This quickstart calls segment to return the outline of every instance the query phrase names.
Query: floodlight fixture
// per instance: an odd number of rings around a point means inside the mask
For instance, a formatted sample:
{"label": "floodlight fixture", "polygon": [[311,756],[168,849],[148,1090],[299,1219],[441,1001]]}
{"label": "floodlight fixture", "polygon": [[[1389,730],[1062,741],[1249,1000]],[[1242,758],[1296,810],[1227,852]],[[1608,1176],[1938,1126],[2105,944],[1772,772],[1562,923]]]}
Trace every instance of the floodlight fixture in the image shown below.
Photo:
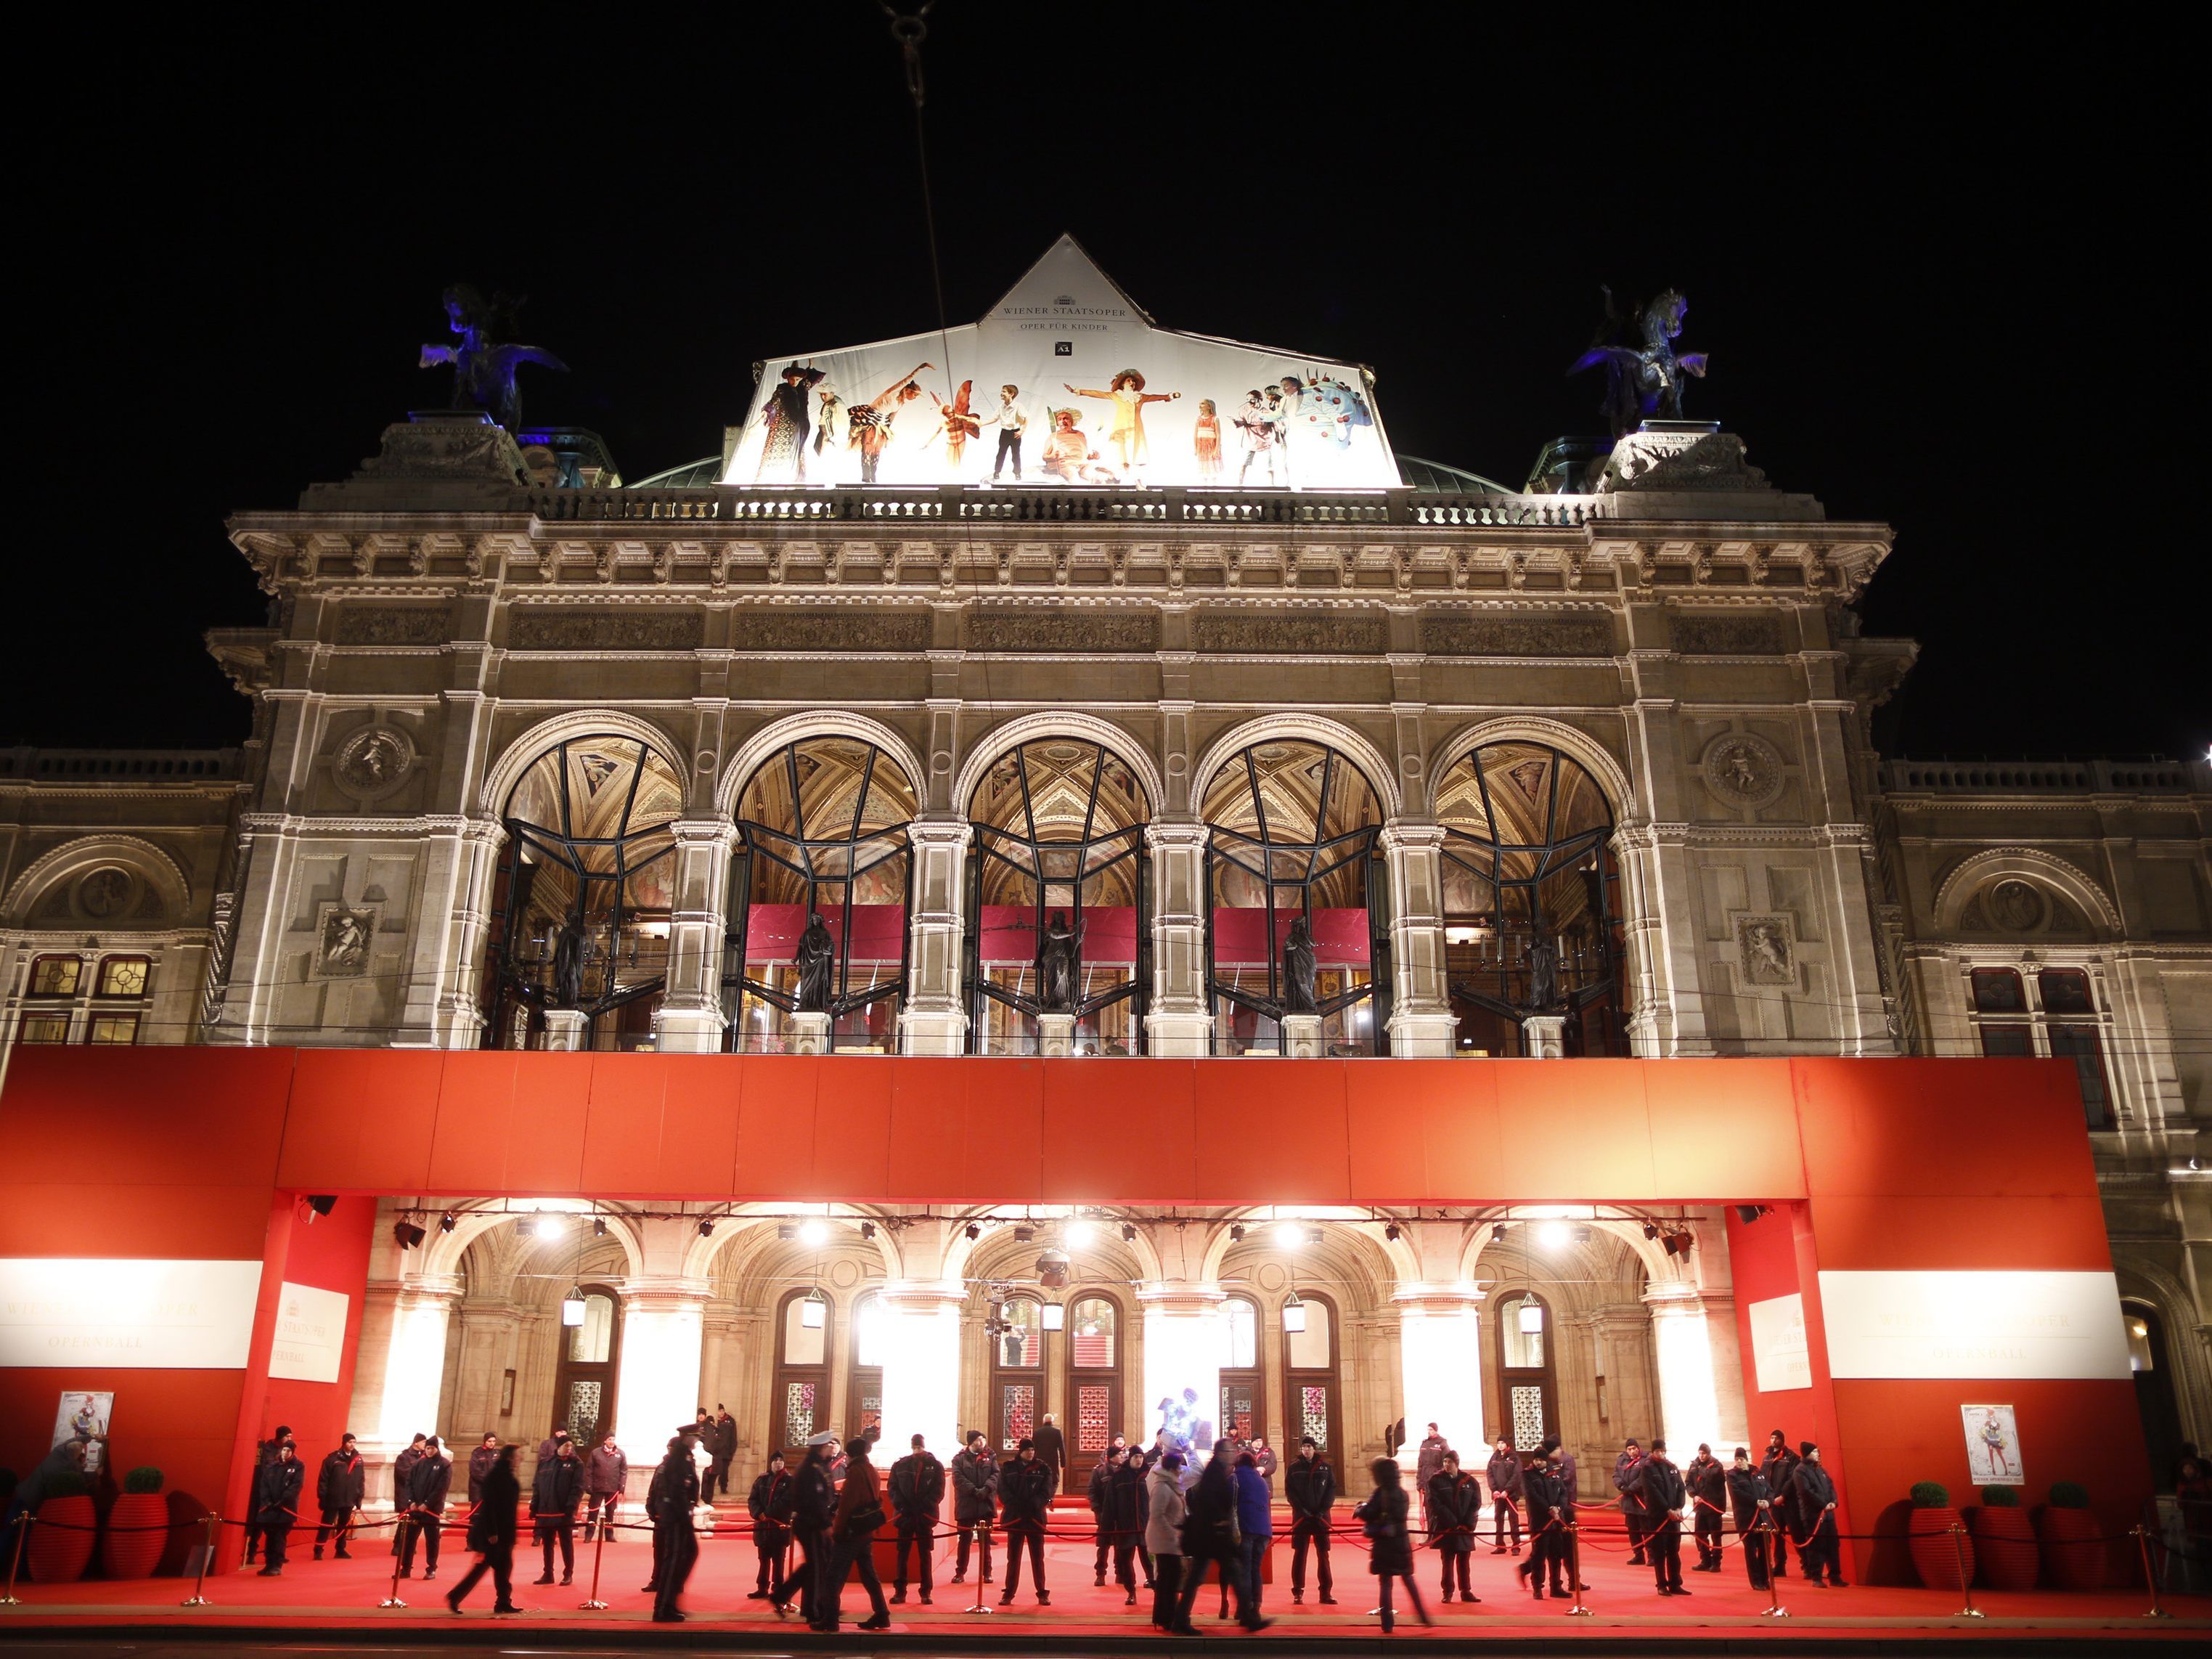
{"label": "floodlight fixture", "polygon": [[1230,1237],[1232,1243],[1241,1242],[1244,1238],[1246,1231],[1242,1224],[1233,1224],[1230,1230]]}
{"label": "floodlight fixture", "polygon": [[714,1224],[713,1218],[702,1218],[697,1224],[697,1233],[702,1238],[711,1237]]}
{"label": "floodlight fixture", "polygon": [[457,1224],[457,1217],[453,1212],[447,1212],[441,1217],[438,1225],[441,1233],[451,1235]]}
{"label": "floodlight fixture", "polygon": [[1085,1248],[1093,1243],[1096,1224],[1087,1218],[1077,1218],[1068,1222],[1065,1233],[1066,1243],[1073,1248]]}
{"label": "floodlight fixture", "polygon": [[1385,1231],[1385,1238],[1391,1243],[1398,1242],[1401,1238],[1402,1230],[1397,1223],[1392,1222],[1386,1224]]}
{"label": "floodlight fixture", "polygon": [[1647,1220],[1642,1224],[1643,1236],[1649,1241],[1656,1239],[1659,1235],[1659,1226],[1654,1222]]}
{"label": "floodlight fixture", "polygon": [[593,1217],[592,1231],[593,1237],[605,1237],[609,1231],[608,1223],[604,1217]]}
{"label": "floodlight fixture", "polygon": [[541,1212],[536,1217],[533,1225],[536,1235],[540,1240],[550,1241],[559,1237],[564,1229],[561,1216],[553,1212]]}
{"label": "floodlight fixture", "polygon": [[860,1225],[860,1234],[864,1240],[873,1240],[877,1235],[877,1229],[874,1223],[863,1220]]}
{"label": "floodlight fixture", "polygon": [[404,1219],[394,1223],[393,1231],[394,1239],[403,1251],[419,1248],[426,1237],[425,1229]]}
{"label": "floodlight fixture", "polygon": [[314,1218],[325,1218],[331,1214],[337,1200],[335,1194],[311,1194],[305,1197],[304,1203],[307,1211],[309,1225]]}
{"label": "floodlight fixture", "polygon": [[1275,1242],[1279,1248],[1291,1250],[1305,1241],[1305,1229],[1297,1222],[1286,1220],[1278,1224],[1274,1235]]}
{"label": "floodlight fixture", "polygon": [[778,1224],[777,1235],[781,1241],[792,1241],[797,1239],[799,1236],[798,1224],[790,1222]]}
{"label": "floodlight fixture", "polygon": [[1034,1226],[1025,1224],[1016,1224],[1013,1230],[1014,1242],[1024,1243],[1033,1242],[1036,1237],[1036,1231]]}
{"label": "floodlight fixture", "polygon": [[1124,1243],[1133,1243],[1137,1237],[1137,1228],[1133,1224],[1125,1223],[1121,1226],[1121,1236]]}
{"label": "floodlight fixture", "polygon": [[1694,1237],[1686,1231],[1668,1234],[1662,1242],[1666,1254],[1670,1256],[1686,1254],[1694,1246]]}
{"label": "floodlight fixture", "polygon": [[965,1237],[972,1243],[980,1239],[981,1229],[979,1224],[971,1222],[966,1225],[963,1231]]}
{"label": "floodlight fixture", "polygon": [[1547,1249],[1554,1249],[1565,1248],[1572,1242],[1572,1231],[1564,1221],[1550,1220],[1542,1224],[1539,1231],[1540,1241]]}
{"label": "floodlight fixture", "polygon": [[827,1243],[830,1232],[827,1222],[819,1218],[810,1218],[799,1224],[799,1237],[801,1243],[811,1248],[818,1249]]}
{"label": "floodlight fixture", "polygon": [[1771,1213],[1770,1206],[1754,1204],[1733,1206],[1740,1224],[1749,1225],[1763,1216]]}

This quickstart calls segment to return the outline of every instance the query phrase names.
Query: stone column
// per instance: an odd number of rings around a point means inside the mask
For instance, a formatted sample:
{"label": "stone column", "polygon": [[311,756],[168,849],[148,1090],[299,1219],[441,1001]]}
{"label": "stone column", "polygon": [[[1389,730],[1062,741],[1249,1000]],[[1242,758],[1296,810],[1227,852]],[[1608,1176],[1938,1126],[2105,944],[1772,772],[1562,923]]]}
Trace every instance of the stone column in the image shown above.
{"label": "stone column", "polygon": [[1218,1416],[1219,1407],[1219,1368],[1226,1340],[1222,1312],[1224,1293],[1218,1284],[1154,1283],[1140,1286],[1136,1294],[1142,1315],[1143,1334],[1141,1419],[1148,1433],[1154,1424],[1157,1402],[1164,1398],[1180,1399],[1187,1389],[1195,1392],[1198,1413],[1210,1421]]}
{"label": "stone column", "polygon": [[1380,838],[1389,865],[1395,907],[1391,927],[1394,970],[1393,1004],[1388,1028],[1393,1058],[1450,1058],[1455,1051],[1457,1021],[1450,1006],[1446,969],[1441,854],[1445,832],[1437,824],[1396,821],[1384,827]]}
{"label": "stone column", "polygon": [[1468,1459],[1486,1443],[1479,1309],[1484,1292],[1470,1285],[1447,1289],[1417,1285],[1403,1287],[1392,1297],[1399,1315],[1401,1394],[1406,1441],[1395,1453],[1408,1468],[1431,1420],[1437,1423],[1446,1439]]}
{"label": "stone column", "polygon": [[1205,980],[1208,896],[1205,878],[1206,825],[1193,820],[1150,823],[1145,833],[1152,865],[1153,903],[1152,921],[1152,981],[1145,1023],[1146,1052],[1157,1057],[1204,1057],[1210,1050],[1212,1019]]}
{"label": "stone column", "polygon": [[1528,1057],[1538,1059],[1559,1059],[1565,1057],[1564,1044],[1565,1015],[1529,1015],[1522,1020]]}
{"label": "stone column", "polygon": [[623,1321],[618,1376],[616,1429],[618,1443],[630,1458],[632,1492],[640,1493],[679,1424],[695,1419],[701,1375],[705,1310],[711,1287],[704,1281],[677,1277],[640,1277],[625,1279],[617,1286]]}
{"label": "stone column", "polygon": [[490,924],[489,905],[506,834],[497,822],[475,821],[458,837],[455,848],[459,865],[454,883],[454,910],[445,936],[445,962],[433,1012],[435,1046],[456,1050],[481,1048],[487,1019],[479,995]]}
{"label": "stone column", "polygon": [[939,814],[916,819],[909,828],[913,860],[909,981],[900,1018],[901,1050],[908,1054],[957,1055],[963,1051],[969,1024],[963,993],[963,909],[966,856],[973,830],[963,818]]}
{"label": "stone column", "polygon": [[1651,1316],[1662,1425],[1672,1454],[1679,1463],[1686,1462],[1700,1442],[1722,1444],[1721,1416],[1705,1303],[1693,1284],[1680,1282],[1654,1284],[1643,1297]]}
{"label": "stone column", "polygon": [[961,1316],[966,1289],[959,1280],[897,1279],[885,1283],[878,1293],[882,1340],[883,1465],[905,1455],[912,1435],[921,1432],[941,1458],[951,1456],[960,1425]]}
{"label": "stone column", "polygon": [[[446,1433],[440,1414],[449,1323],[465,1285],[457,1275],[404,1279],[390,1287],[391,1321],[372,1446],[386,1463],[417,1433]],[[370,1301],[379,1300],[385,1286],[371,1285]]]}
{"label": "stone column", "polygon": [[575,1051],[586,1048],[589,1038],[589,1018],[583,1011],[570,1009],[551,1009],[545,1012],[544,1048],[548,1051]]}
{"label": "stone column", "polygon": [[738,831],[732,823],[682,819],[671,826],[675,840],[674,900],[670,918],[664,1000],[654,1018],[657,1045],[662,1052],[711,1053],[721,1050],[726,1024],[721,1006],[720,982],[730,858]]}

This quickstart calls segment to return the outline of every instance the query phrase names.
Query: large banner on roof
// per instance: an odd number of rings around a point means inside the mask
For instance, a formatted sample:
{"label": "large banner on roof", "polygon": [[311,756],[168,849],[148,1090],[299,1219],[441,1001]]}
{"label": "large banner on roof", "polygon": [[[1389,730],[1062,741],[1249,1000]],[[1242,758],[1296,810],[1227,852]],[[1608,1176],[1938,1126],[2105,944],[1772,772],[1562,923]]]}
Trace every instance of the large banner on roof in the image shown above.
{"label": "large banner on roof", "polygon": [[1146,485],[1380,489],[1400,482],[1363,368],[1157,327],[1070,238],[1062,238],[981,322],[845,349],[781,355],[768,361],[723,482],[746,486],[984,483],[1109,488]]}

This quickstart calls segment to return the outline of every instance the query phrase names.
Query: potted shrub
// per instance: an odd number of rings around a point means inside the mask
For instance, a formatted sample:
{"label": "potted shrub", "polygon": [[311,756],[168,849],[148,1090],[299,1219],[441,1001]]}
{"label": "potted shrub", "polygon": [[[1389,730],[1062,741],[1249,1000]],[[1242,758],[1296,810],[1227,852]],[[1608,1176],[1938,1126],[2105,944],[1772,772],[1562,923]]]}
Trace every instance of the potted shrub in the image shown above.
{"label": "potted shrub", "polygon": [[1912,1508],[1908,1522],[1908,1545],[1915,1570],[1923,1587],[1964,1591],[1975,1567],[1972,1541],[1963,1532],[1954,1533],[1962,1524],[1960,1511],[1950,1506],[1948,1489],[1939,1482],[1921,1482],[1911,1488]]}
{"label": "potted shrub", "polygon": [[64,1471],[48,1480],[26,1550],[26,1565],[33,1583],[73,1582],[83,1575],[94,1553],[97,1518],[88,1479],[79,1471]]}
{"label": "potted shrub", "polygon": [[159,1468],[141,1466],[126,1473],[122,1492],[111,1506],[101,1540],[100,1559],[104,1575],[115,1580],[150,1577],[168,1540],[167,1504],[160,1495],[165,1477]]}
{"label": "potted shrub", "polygon": [[1981,1505],[1973,1516],[1972,1532],[1984,1583],[1997,1590],[2028,1590],[2035,1587],[2039,1556],[2029,1515],[2019,1506],[2019,1492],[2010,1486],[1990,1486],[1980,1489]]}
{"label": "potted shrub", "polygon": [[2048,1502],[2039,1514],[2038,1528],[2044,1571],[2053,1587],[2066,1590],[2098,1590],[2105,1587],[2106,1547],[2100,1538],[2099,1524],[2089,1510],[2087,1490],[2075,1482],[2058,1482],[2051,1488]]}

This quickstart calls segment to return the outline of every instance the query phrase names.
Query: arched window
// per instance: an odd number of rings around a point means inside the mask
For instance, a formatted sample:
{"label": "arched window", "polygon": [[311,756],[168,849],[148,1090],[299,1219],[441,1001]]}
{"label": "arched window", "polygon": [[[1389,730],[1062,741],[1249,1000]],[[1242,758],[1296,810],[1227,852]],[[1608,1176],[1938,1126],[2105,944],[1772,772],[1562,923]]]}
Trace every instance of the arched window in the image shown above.
{"label": "arched window", "polygon": [[1220,1401],[1216,1431],[1222,1436],[1248,1438],[1255,1432],[1265,1432],[1265,1376],[1260,1348],[1260,1311],[1257,1303],[1245,1295],[1231,1295],[1222,1306],[1224,1343],[1219,1363]]}
{"label": "arched window", "polygon": [[1539,1448],[1546,1434],[1559,1431],[1554,1357],[1554,1337],[1548,1305],[1531,1291],[1512,1292],[1497,1304],[1498,1369],[1504,1423],[1516,1449],[1525,1451]]}
{"label": "arched window", "polygon": [[775,1385],[767,1445],[785,1451],[795,1469],[800,1452],[812,1435],[835,1426],[828,1423],[830,1370],[830,1307],[820,1305],[820,1323],[809,1323],[807,1304],[814,1291],[799,1288],[787,1292],[777,1309]]}
{"label": "arched window", "polygon": [[1041,1306],[1036,1299],[1024,1295],[993,1304],[984,1328],[989,1352],[994,1443],[1003,1455],[1015,1451],[1021,1439],[1033,1437],[1044,1407],[1044,1336]]}
{"label": "arched window", "polygon": [[555,1370],[554,1415],[556,1425],[568,1430],[581,1453],[586,1454],[615,1424],[621,1329],[619,1304],[613,1289],[602,1284],[582,1285],[585,1319],[579,1326],[555,1326],[557,1344]]}
{"label": "arched window", "polygon": [[1521,1020],[1533,1013],[1564,1014],[1569,1054],[1625,1055],[1619,873],[1610,848],[1612,812],[1596,781],[1573,759],[1540,744],[1509,741],[1481,745],[1448,769],[1436,793],[1436,812],[1445,831],[1443,859],[1447,966],[1462,1049],[1509,1055],[1523,1053]]}
{"label": "arched window", "polygon": [[485,1002],[489,1047],[538,1046],[548,1011],[573,1010],[587,1017],[587,1048],[649,1047],[653,1014],[665,986],[674,862],[672,823],[681,811],[682,787],[677,770],[659,753],[633,738],[607,736],[568,739],[538,757],[518,781],[503,808],[507,838],[495,883]]}
{"label": "arched window", "polygon": [[908,830],[915,810],[915,784],[885,752],[860,738],[827,735],[793,743],[763,763],[747,784],[738,806],[739,843],[732,860],[722,991],[728,1048],[779,1053],[786,1045],[785,1014],[799,1008],[799,950],[811,917],[819,915],[831,938],[833,951],[829,999],[833,1047],[865,1052],[896,1050],[899,1001],[906,975],[911,860]]}
{"label": "arched window", "polygon": [[[1382,817],[1375,789],[1355,765],[1333,750],[1306,741],[1273,741],[1247,748],[1227,763],[1207,786],[1201,810],[1208,830],[1208,982],[1215,1014],[1218,1052],[1281,1052],[1280,1019],[1286,1013],[1318,1012],[1329,1053],[1387,1053],[1389,901],[1387,872],[1377,847]],[[1289,977],[1285,957],[1296,929],[1310,939],[1316,971],[1310,1010]]]}
{"label": "arched window", "polygon": [[2130,1299],[2121,1303],[2124,1335],[2127,1345],[2138,1409],[2154,1479],[2160,1491],[2171,1490],[2183,1437],[2175,1385],[2162,1318],[2148,1302]]}
{"label": "arched window", "polygon": [[845,1434],[856,1433],[881,1422],[886,1317],[879,1295],[869,1291],[856,1302],[852,1315],[848,1344],[849,1356]]}
{"label": "arched window", "polygon": [[[980,1053],[1035,1053],[1042,1012],[1074,1014],[1078,1052],[1132,1054],[1139,1051],[1149,954],[1146,799],[1127,765],[1098,742],[1045,738],[1020,744],[991,765],[969,803],[973,831],[967,889],[966,974],[975,1050]],[[1044,984],[1046,942],[1061,935],[1073,939],[1077,966],[1072,984],[1060,988]]]}
{"label": "arched window", "polygon": [[1304,1317],[1302,1331],[1289,1328],[1297,1321],[1285,1318],[1285,1442],[1279,1453],[1286,1459],[1297,1455],[1298,1441],[1310,1435],[1340,1467],[1340,1482],[1346,1479],[1342,1470],[1340,1346],[1339,1311],[1330,1297],[1313,1291],[1298,1291]]}
{"label": "arched window", "polygon": [[1068,1486],[1072,1492],[1087,1482],[1093,1467],[1108,1449],[1122,1416],[1121,1313],[1118,1302],[1096,1293],[1083,1296],[1069,1304],[1066,1316],[1066,1391],[1069,1419],[1065,1430],[1068,1455]]}

